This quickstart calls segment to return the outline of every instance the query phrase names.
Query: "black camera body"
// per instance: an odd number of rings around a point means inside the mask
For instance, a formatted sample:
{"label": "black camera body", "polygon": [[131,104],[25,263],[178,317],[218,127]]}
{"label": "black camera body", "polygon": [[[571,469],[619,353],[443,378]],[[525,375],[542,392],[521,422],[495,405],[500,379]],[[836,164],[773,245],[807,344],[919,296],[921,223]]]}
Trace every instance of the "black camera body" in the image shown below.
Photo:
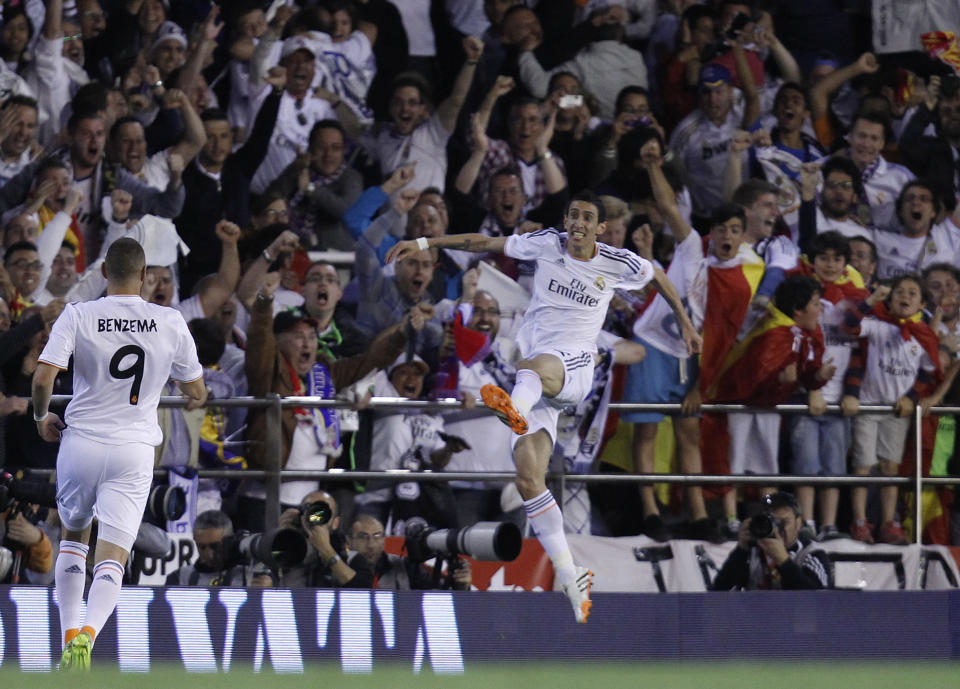
{"label": "black camera body", "polygon": [[775,537],[779,534],[782,538],[785,536],[784,521],[775,517],[770,513],[766,512],[762,512],[751,518],[748,529],[753,541],[757,541],[766,538]]}
{"label": "black camera body", "polygon": [[325,501],[319,500],[301,506],[298,508],[303,522],[309,527],[319,526],[324,525],[330,522],[333,516],[333,511],[330,505]]}
{"label": "black camera body", "polygon": [[222,564],[225,569],[240,564],[262,562],[274,570],[286,568],[299,564],[304,560],[307,552],[307,543],[304,534],[298,529],[281,528],[259,533],[241,531],[226,537],[221,542]]}

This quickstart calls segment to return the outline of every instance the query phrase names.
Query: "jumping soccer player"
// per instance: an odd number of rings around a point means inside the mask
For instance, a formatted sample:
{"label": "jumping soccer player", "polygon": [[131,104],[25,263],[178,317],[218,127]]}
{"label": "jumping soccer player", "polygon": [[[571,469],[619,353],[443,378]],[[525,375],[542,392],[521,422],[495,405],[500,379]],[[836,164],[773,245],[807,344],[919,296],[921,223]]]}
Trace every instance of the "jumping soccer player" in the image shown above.
{"label": "jumping soccer player", "polygon": [[[154,447],[163,440],[156,413],[161,391],[169,378],[176,380],[188,399],[188,410],[204,405],[207,395],[194,341],[180,312],[143,301],[139,295],[146,270],[144,251],[134,239],[122,238],[110,245],[102,269],[107,281],[107,296],[94,301],[69,304],[55,322],[33,378],[33,407],[39,435],[48,442],[62,440],[57,462],[57,503],[63,533],[54,575],[65,647],[59,667],[63,670],[88,670],[93,642],[116,606],[126,562],[140,524],[153,475]],[[74,395],[64,414],[68,427],[48,407],[56,375],[67,368],[72,354],[74,361]],[[80,619],[92,517],[98,520],[95,562],[83,627]]]}
{"label": "jumping soccer player", "polygon": [[605,227],[603,206],[592,192],[582,192],[572,197],[564,217],[564,232],[554,228],[506,237],[467,234],[403,241],[394,246],[387,255],[387,262],[430,248],[448,248],[479,252],[501,252],[515,259],[536,261],[533,293],[516,341],[523,359],[517,364],[516,384],[511,394],[489,384],[480,391],[485,403],[517,434],[513,439],[513,456],[517,470],[516,482],[533,529],[553,564],[559,583],[572,604],[577,622],[586,622],[590,611],[591,571],[575,565],[563,529],[562,515],[544,480],[555,439],[557,422],[562,407],[582,401],[591,388],[599,332],[615,289],[641,289],[652,280],[674,310],[683,333],[683,339],[691,353],[699,350],[700,338],[693,327],[672,284],[662,271],[629,250],[612,248],[595,240]]}

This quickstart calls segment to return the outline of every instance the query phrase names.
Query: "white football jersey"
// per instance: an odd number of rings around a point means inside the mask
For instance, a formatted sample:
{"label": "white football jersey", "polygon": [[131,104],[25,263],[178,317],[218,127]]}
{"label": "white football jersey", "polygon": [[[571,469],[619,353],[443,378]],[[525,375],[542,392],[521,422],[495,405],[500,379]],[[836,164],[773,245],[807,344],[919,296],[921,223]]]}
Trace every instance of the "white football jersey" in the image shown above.
{"label": "white football jersey", "polygon": [[517,342],[521,355],[525,358],[549,350],[596,352],[598,335],[615,289],[642,289],[654,277],[654,268],[651,263],[628,250],[614,248],[598,242],[595,256],[588,260],[578,260],[565,251],[567,234],[554,228],[550,228],[526,234],[508,236],[504,249],[506,255],[517,259],[536,261],[531,300],[517,336]]}
{"label": "white football jersey", "polygon": [[137,442],[157,446],[163,439],[157,419],[157,409],[162,390],[168,378],[189,383],[203,376],[193,339],[181,314],[174,309],[145,302],[137,295],[111,295],[92,301],[68,304],[52,327],[49,340],[39,358],[43,362],[62,369],[67,369],[70,356],[74,355],[73,398],[66,409],[65,422],[74,430],[99,442],[110,445]]}
{"label": "white football jersey", "polygon": [[903,274],[918,273],[933,264],[944,262],[956,265],[960,259],[960,231],[948,216],[944,221],[934,225],[926,236],[908,237],[898,232],[888,231],[875,231],[871,238],[877,246],[878,260],[876,273],[879,279],[891,279]]}

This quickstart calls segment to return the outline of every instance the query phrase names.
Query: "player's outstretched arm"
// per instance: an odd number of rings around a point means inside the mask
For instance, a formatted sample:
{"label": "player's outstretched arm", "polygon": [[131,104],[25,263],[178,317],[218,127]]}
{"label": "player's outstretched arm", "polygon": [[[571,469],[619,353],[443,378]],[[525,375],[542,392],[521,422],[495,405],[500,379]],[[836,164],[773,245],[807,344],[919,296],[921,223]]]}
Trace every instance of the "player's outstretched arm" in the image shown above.
{"label": "player's outstretched arm", "polygon": [[653,281],[661,294],[667,301],[673,311],[679,325],[683,339],[690,354],[694,354],[700,352],[702,348],[702,338],[693,325],[674,286],[662,269],[655,267]]}
{"label": "player's outstretched arm", "polygon": [[193,381],[187,382],[178,382],[177,384],[182,393],[188,398],[186,409],[191,410],[202,407],[207,401],[208,390],[202,377]]}
{"label": "player's outstretched arm", "polygon": [[446,248],[481,253],[491,252],[502,253],[508,237],[492,237],[477,233],[469,233],[429,238],[422,237],[416,240],[405,240],[394,245],[386,255],[386,264],[396,260],[401,260],[412,254],[431,248]]}
{"label": "player's outstretched arm", "polygon": [[41,361],[37,366],[32,381],[32,401],[34,417],[40,437],[44,440],[50,442],[59,442],[61,430],[66,427],[58,415],[49,411],[49,404],[52,394],[54,382],[59,371],[57,367]]}

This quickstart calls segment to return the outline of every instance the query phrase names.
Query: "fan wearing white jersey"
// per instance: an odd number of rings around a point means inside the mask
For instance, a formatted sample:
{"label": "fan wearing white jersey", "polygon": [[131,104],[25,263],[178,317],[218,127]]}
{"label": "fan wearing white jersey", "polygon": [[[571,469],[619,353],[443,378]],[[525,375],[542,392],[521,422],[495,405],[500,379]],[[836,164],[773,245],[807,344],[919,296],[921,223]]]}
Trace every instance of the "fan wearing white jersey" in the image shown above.
{"label": "fan wearing white jersey", "polygon": [[[39,435],[49,442],[61,441],[57,464],[57,510],[64,529],[54,574],[65,646],[60,669],[88,669],[92,643],[115,608],[129,551],[136,536],[152,480],[154,448],[163,438],[157,419],[157,407],[164,384],[172,377],[188,399],[188,410],[204,405],[207,395],[194,341],[180,312],[144,301],[139,295],[146,271],[144,250],[134,239],[120,238],[109,247],[101,270],[107,280],[107,296],[97,300],[67,305],[54,325],[33,378],[33,407]],[[74,395],[65,412],[66,425],[48,407],[56,375],[67,368],[73,356]],[[81,627],[81,612],[91,521],[98,518],[95,565],[86,608],[86,617]]]}
{"label": "fan wearing white jersey", "polygon": [[615,289],[641,289],[652,280],[675,312],[689,352],[699,351],[700,339],[684,310],[676,291],[664,272],[628,250],[616,249],[596,241],[597,235],[606,229],[603,206],[592,192],[574,194],[564,217],[564,232],[554,228],[508,237],[492,237],[480,234],[467,234],[402,241],[388,251],[387,263],[429,248],[446,248],[480,252],[501,252],[512,258],[536,262],[532,297],[516,338],[522,360],[517,363],[516,385],[510,395],[492,384],[480,390],[485,403],[514,430],[513,458],[517,468],[516,482],[531,525],[554,566],[557,581],[571,602],[578,622],[586,622],[591,606],[589,595],[592,573],[575,565],[563,531],[562,515],[544,480],[555,439],[560,408],[582,401],[591,388],[598,335]]}

